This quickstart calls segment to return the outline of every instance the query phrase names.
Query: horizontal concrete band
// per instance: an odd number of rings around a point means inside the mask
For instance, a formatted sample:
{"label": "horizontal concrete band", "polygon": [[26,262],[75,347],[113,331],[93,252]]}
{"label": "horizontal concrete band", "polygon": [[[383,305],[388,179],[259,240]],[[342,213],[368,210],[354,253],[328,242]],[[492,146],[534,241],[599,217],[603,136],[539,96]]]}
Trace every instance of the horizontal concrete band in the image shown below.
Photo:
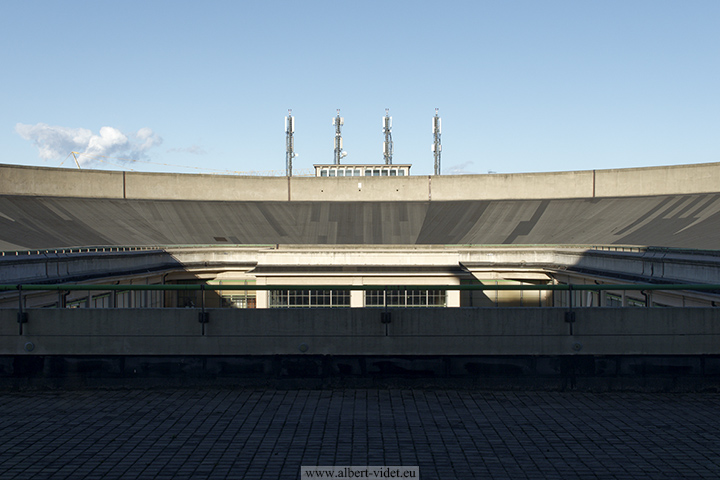
{"label": "horizontal concrete band", "polygon": [[0,310],[0,355],[388,355],[720,355],[720,308],[587,308],[575,310],[575,323],[567,323],[564,308],[469,308],[464,309],[424,309],[390,310],[390,323],[383,323],[382,310],[364,309],[329,309],[209,310],[209,322],[201,325],[197,309],[48,309],[30,310],[21,335],[16,310]]}
{"label": "horizontal concrete band", "polygon": [[98,171],[0,165],[0,195],[20,195],[93,198],[230,201],[434,201],[614,197],[705,193],[716,192],[720,163],[625,169],[537,173],[450,176],[307,178],[265,177]]}

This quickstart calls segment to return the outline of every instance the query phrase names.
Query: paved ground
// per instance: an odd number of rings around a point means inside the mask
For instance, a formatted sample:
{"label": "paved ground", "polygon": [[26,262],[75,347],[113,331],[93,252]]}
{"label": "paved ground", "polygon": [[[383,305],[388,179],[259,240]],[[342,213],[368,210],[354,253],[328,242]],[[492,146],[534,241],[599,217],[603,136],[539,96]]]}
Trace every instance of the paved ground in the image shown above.
{"label": "paved ground", "polygon": [[720,477],[720,394],[682,394],[496,393],[443,390],[267,390],[177,389],[170,390],[72,391],[56,393],[0,393],[0,479],[108,479],[115,478],[182,479],[299,479],[300,465],[419,465],[421,479],[664,479]]}

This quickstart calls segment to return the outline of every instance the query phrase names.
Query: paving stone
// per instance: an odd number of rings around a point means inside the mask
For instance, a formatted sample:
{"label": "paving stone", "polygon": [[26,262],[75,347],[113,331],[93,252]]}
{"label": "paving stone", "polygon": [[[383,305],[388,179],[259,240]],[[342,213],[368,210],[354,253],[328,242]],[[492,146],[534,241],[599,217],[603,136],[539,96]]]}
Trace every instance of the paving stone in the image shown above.
{"label": "paving stone", "polygon": [[182,479],[229,479],[298,478],[301,465],[419,465],[421,479],[476,478],[503,479],[589,478],[606,479],[720,478],[720,394],[673,394],[522,392],[484,392],[445,390],[395,390],[363,389],[299,391],[208,389],[159,390],[35,392],[0,392],[0,478],[69,479],[121,478]]}

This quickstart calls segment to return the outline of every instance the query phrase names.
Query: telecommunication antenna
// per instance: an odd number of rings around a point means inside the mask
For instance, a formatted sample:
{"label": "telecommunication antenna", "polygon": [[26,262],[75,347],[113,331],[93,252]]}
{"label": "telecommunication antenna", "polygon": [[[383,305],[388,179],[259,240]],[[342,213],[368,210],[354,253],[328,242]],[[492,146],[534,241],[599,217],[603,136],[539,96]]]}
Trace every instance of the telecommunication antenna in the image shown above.
{"label": "telecommunication antenna", "polygon": [[286,176],[291,178],[292,174],[292,160],[296,155],[294,152],[294,130],[295,124],[294,119],[292,116],[292,110],[288,108],[288,116],[285,117],[286,143]]}
{"label": "telecommunication antenna", "polygon": [[384,163],[387,165],[392,165],[393,145],[391,132],[392,128],[392,117],[389,116],[389,109],[386,108],[385,116],[383,118],[383,131],[385,138],[383,144],[383,151]]}
{"label": "telecommunication antenna", "polygon": [[74,152],[74,151],[70,153],[73,157],[78,168],[79,169],[81,169],[80,165],[77,158],[77,155],[82,155],[78,152]]}
{"label": "telecommunication antenna", "polygon": [[434,157],[434,175],[441,175],[441,119],[438,114],[438,107],[435,110],[435,115],[432,120],[432,129],[434,141],[431,147]]}
{"label": "telecommunication antenna", "polygon": [[337,116],[333,120],[333,124],[335,127],[334,152],[334,165],[340,165],[340,160],[346,156],[347,152],[343,151],[343,143],[341,133],[341,128],[344,123],[344,119],[340,115],[340,111],[341,110],[337,109]]}

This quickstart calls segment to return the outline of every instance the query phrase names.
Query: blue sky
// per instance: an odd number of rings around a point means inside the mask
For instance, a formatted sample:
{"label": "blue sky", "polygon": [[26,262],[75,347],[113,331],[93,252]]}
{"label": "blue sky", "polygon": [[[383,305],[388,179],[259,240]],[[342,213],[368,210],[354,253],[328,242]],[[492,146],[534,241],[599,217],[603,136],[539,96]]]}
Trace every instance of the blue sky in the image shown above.
{"label": "blue sky", "polygon": [[285,171],[284,116],[291,107],[296,120],[294,168],[307,169],[316,163],[333,163],[334,111],[341,108],[346,163],[382,163],[382,116],[388,107],[393,118],[394,163],[412,163],[414,175],[433,172],[431,120],[437,107],[443,122],[442,173],[501,173],[601,169],[720,161],[720,2],[716,0],[528,1],[265,1],[261,2],[219,1],[64,1],[0,2],[0,87],[0,141],[4,149],[0,163],[48,166],[75,166],[67,156],[73,149],[105,157],[81,157],[83,167],[145,171],[212,172]]}

